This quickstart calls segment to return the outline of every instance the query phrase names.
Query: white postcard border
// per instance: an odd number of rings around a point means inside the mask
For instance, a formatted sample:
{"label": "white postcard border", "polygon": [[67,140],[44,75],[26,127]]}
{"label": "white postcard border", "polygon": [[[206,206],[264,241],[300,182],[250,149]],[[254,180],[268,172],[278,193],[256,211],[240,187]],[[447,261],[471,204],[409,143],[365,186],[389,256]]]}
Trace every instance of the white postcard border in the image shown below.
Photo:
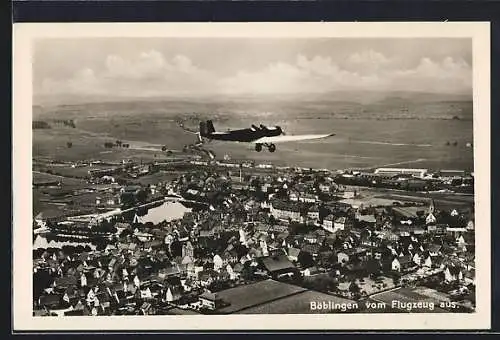
{"label": "white postcard border", "polygon": [[[13,329],[17,331],[57,330],[62,331],[83,330],[96,331],[143,330],[243,330],[247,329],[264,330],[333,330],[338,329],[361,330],[386,329],[406,330],[415,329],[490,329],[491,314],[490,189],[490,27],[489,22],[421,22],[365,23],[348,23],[80,23],[23,23],[14,25],[13,34],[13,257],[12,277]],[[103,37],[271,37],[279,38],[334,37],[358,38],[393,37],[471,37],[473,42],[474,158],[475,173],[476,277],[477,308],[474,314],[358,314],[281,315],[119,316],[87,317],[32,317],[32,308],[32,194],[31,181],[32,130],[30,117],[32,110],[32,43],[35,38],[50,38]]]}

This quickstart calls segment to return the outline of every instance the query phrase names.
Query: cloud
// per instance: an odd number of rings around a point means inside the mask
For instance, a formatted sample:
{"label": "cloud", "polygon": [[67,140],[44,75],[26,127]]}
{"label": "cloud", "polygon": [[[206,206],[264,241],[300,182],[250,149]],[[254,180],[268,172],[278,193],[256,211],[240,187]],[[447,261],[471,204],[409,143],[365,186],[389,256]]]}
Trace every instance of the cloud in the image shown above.
{"label": "cloud", "polygon": [[346,61],[345,65],[346,69],[356,71],[362,73],[373,73],[383,69],[391,67],[395,65],[395,59],[388,58],[384,54],[370,49],[365,51],[357,52],[349,56]]}
{"label": "cloud", "polygon": [[462,59],[455,59],[451,57],[446,57],[442,60],[434,61],[429,58],[423,57],[415,68],[395,71],[391,76],[396,84],[406,85],[411,84],[418,90],[431,90],[449,92],[459,92],[470,91],[472,88],[472,70],[470,65]]}
{"label": "cloud", "polygon": [[365,52],[356,53],[347,58],[347,64],[342,67],[333,62],[331,58],[318,56],[310,58],[299,55],[294,63],[275,63],[258,72],[240,72],[234,76],[224,80],[226,90],[233,93],[238,92],[264,93],[281,92],[326,92],[338,90],[386,90],[456,92],[465,92],[471,90],[472,69],[463,59],[455,59],[447,57],[440,61],[434,61],[428,58],[422,58],[418,64],[412,67],[401,69],[395,59],[386,58],[383,54],[372,51]]}
{"label": "cloud", "polygon": [[182,94],[188,92],[204,92],[208,90],[213,78],[209,72],[201,69],[192,63],[190,59],[182,55],[177,55],[168,60],[159,51],[152,50],[138,54],[137,58],[127,59],[117,55],[108,55],[105,59],[103,69],[99,72],[89,68],[85,68],[74,73],[70,79],[55,79],[47,78],[42,81],[41,91],[44,94],[70,93],[75,94],[127,95],[142,96],[151,96],[171,94]]}
{"label": "cloud", "polygon": [[310,57],[299,55],[292,61],[273,62],[258,70],[248,70],[242,69],[234,74],[223,76],[194,64],[191,59],[184,55],[177,55],[168,59],[161,53],[154,49],[137,54],[134,58],[127,58],[114,54],[106,57],[100,70],[88,68],[79,69],[69,79],[44,79],[40,91],[44,94],[66,93],[87,94],[149,96],[185,94],[268,94],[312,92],[319,93],[340,90],[396,90],[417,91],[460,92],[470,91],[472,86],[472,73],[470,65],[462,59],[446,57],[441,60],[435,60],[425,57],[412,66],[401,67],[397,59],[388,57],[381,53],[373,50],[360,51],[347,56],[342,62],[334,61],[331,57],[318,55]]}

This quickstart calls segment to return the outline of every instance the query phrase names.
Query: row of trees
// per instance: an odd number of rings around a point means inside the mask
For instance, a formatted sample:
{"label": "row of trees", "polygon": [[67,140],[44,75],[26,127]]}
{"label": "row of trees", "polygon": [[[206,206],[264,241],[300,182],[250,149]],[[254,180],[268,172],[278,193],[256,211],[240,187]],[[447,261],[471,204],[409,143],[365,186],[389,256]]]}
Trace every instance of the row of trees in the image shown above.
{"label": "row of trees", "polygon": [[66,126],[73,128],[76,128],[76,126],[73,119],[69,119],[67,120],[54,120],[54,123],[59,124],[64,124],[62,125]]}
{"label": "row of trees", "polygon": [[111,148],[116,147],[129,148],[130,146],[130,144],[126,143],[124,143],[120,140],[118,140],[113,143],[114,142],[105,142],[104,145],[105,148]]}
{"label": "row of trees", "polygon": [[33,121],[32,124],[32,128],[35,129],[50,129],[51,127],[47,122],[43,121]]}

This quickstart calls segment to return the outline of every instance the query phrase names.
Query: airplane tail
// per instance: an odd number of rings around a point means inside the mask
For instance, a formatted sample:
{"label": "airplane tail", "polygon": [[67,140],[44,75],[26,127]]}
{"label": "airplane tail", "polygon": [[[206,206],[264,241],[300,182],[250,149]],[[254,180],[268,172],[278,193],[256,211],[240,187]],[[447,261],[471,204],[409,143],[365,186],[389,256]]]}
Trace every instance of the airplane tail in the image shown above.
{"label": "airplane tail", "polygon": [[212,120],[206,120],[208,121],[204,121],[200,122],[200,135],[203,137],[215,132],[215,129]]}

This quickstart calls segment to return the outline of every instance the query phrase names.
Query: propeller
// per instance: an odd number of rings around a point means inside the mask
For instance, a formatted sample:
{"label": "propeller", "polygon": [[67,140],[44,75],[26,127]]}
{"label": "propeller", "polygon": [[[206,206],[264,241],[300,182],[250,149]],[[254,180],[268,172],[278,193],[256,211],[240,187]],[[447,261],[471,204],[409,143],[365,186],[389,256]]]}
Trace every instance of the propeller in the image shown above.
{"label": "propeller", "polygon": [[199,131],[194,130],[186,127],[185,126],[183,121],[178,121],[177,123],[179,127],[183,129],[185,131],[190,133],[199,134]]}

